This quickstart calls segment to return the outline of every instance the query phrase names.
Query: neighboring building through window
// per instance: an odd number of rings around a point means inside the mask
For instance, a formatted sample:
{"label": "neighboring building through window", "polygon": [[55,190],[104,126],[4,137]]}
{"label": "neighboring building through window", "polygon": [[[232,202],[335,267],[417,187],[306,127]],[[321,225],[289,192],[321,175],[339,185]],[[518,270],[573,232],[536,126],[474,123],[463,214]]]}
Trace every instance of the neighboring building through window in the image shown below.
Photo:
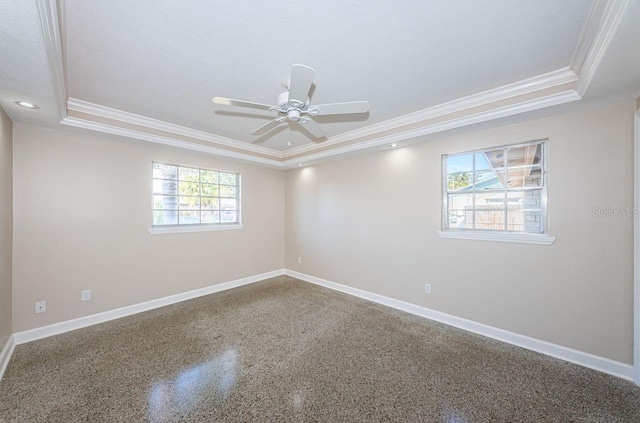
{"label": "neighboring building through window", "polygon": [[537,141],[529,143],[493,148],[443,156],[443,227],[444,231],[467,230],[475,230],[513,232],[543,234],[547,232],[547,200],[546,141]]}
{"label": "neighboring building through window", "polygon": [[234,224],[240,223],[240,175],[236,173],[165,164],[153,162],[153,226],[178,225],[211,225]]}

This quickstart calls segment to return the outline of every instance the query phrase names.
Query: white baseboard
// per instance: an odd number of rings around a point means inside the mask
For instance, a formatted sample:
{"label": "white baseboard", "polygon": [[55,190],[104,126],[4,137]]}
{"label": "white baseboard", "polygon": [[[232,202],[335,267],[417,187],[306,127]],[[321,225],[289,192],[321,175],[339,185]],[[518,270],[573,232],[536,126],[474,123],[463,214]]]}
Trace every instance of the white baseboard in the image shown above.
{"label": "white baseboard", "polygon": [[361,298],[423,317],[494,339],[560,359],[592,369],[628,380],[633,381],[633,366],[602,357],[547,342],[465,319],[409,303],[319,278],[285,268],[285,274],[301,280],[325,287]]}
{"label": "white baseboard", "polygon": [[7,341],[7,342],[0,353],[0,381],[2,378],[15,348],[15,344],[13,335],[11,335]]}
{"label": "white baseboard", "polygon": [[279,269],[273,271],[170,296],[46,326],[16,333],[12,335],[0,354],[0,380],[6,368],[16,345],[67,332],[176,303],[206,295],[242,286],[285,274],[301,280],[325,287],[446,324],[494,339],[557,358],[628,380],[633,381],[633,366],[612,360],[493,327],[402,301],[301,273],[288,269]]}
{"label": "white baseboard", "polygon": [[13,339],[16,345],[71,331],[93,325],[165,306],[191,299],[234,288],[253,283],[266,279],[282,275],[284,274],[284,269],[279,269],[273,271],[243,278],[198,289],[161,298],[128,306],[70,320],[50,325],[19,332],[13,334]]}

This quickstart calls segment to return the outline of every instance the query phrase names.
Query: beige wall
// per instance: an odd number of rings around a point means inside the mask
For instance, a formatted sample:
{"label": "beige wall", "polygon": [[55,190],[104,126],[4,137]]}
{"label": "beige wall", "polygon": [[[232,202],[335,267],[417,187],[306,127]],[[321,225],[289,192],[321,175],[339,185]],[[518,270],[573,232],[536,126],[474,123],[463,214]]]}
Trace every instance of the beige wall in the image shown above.
{"label": "beige wall", "polygon": [[[285,266],[298,271],[626,363],[632,361],[632,219],[624,216],[595,217],[593,207],[617,209],[633,206],[633,101],[611,106],[483,131],[283,172],[157,146],[48,130],[19,124],[14,125],[14,184],[13,331],[16,332],[281,268]],[[558,238],[553,246],[441,239],[435,233],[440,227],[441,154],[526,141],[548,137],[550,146],[550,183],[549,194],[550,233]],[[237,171],[243,174],[243,230],[161,235],[150,235],[150,166],[152,160]],[[2,172],[11,168],[11,122],[2,115]],[[2,259],[10,255],[11,207],[1,207]],[[2,291],[0,321],[3,335],[10,331],[11,292]],[[47,300],[47,313],[34,315],[34,301]],[[0,197],[10,199],[11,184],[3,176]],[[80,291],[92,289],[92,301],[80,302]],[[425,296],[422,285],[432,283],[433,294]],[[11,290],[11,271],[2,289]],[[11,256],[2,269],[11,268]]]}
{"label": "beige wall", "polygon": [[[518,333],[626,363],[632,363],[633,267],[633,217],[594,217],[593,208],[633,208],[633,125],[634,101],[616,105],[447,138],[415,145],[289,171],[286,175],[286,267],[298,271]],[[437,237],[441,222],[441,154],[541,139],[549,138],[550,165],[549,210],[551,235],[558,237],[553,246],[445,239]],[[424,295],[424,283],[432,283],[432,295]],[[297,264],[297,257],[302,257],[303,264]]]}
{"label": "beige wall", "polygon": [[0,351],[4,347],[12,331],[12,251],[13,217],[13,193],[12,182],[13,178],[12,161],[12,122],[0,107]]}
{"label": "beige wall", "polygon": [[[16,332],[282,268],[284,259],[284,174],[280,171],[188,153],[171,148],[55,131],[17,124],[14,128],[14,192],[15,206],[13,284],[13,328]],[[241,172],[244,229],[238,230],[157,235],[147,233],[151,223],[151,160]],[[47,300],[47,313],[34,315],[34,301]],[[92,290],[92,301],[81,302],[81,290]]]}

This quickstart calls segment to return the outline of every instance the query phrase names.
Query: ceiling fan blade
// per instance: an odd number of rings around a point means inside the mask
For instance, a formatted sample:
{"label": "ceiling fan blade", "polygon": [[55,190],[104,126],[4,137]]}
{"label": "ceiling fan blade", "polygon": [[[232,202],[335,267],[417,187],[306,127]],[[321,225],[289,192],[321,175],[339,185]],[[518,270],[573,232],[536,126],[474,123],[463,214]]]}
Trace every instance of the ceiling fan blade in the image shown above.
{"label": "ceiling fan blade", "polygon": [[305,123],[300,122],[301,127],[313,135],[314,137],[319,138],[326,137],[326,133],[324,129],[315,121],[310,118],[307,120],[305,120]]}
{"label": "ceiling fan blade", "polygon": [[282,118],[277,118],[260,127],[251,133],[251,135],[262,135],[281,124],[283,122]]}
{"label": "ceiling fan blade", "polygon": [[[343,114],[365,113],[369,111],[369,101],[358,101],[356,102],[350,102],[315,105],[311,107],[308,114],[321,116]],[[317,109],[314,114],[314,109]]]}
{"label": "ceiling fan blade", "polygon": [[212,102],[216,104],[225,105],[245,107],[259,109],[270,110],[273,106],[257,103],[238,100],[219,97],[213,97]]}
{"label": "ceiling fan blade", "polygon": [[302,104],[306,103],[308,96],[315,74],[315,70],[307,66],[297,64],[292,66],[291,76],[289,84],[289,101],[294,100]]}

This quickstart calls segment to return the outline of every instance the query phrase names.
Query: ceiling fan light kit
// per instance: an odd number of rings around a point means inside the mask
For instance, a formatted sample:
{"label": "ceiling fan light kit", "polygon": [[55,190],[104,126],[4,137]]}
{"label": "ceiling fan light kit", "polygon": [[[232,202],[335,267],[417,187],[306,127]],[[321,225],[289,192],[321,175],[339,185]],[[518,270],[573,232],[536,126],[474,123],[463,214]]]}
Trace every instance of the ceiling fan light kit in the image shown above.
{"label": "ceiling fan light kit", "polygon": [[273,106],[257,103],[219,97],[215,97],[211,100],[217,104],[253,108],[272,111],[280,114],[276,118],[252,132],[252,135],[261,135],[270,131],[286,121],[300,124],[308,133],[317,138],[326,137],[326,132],[311,116],[365,113],[369,111],[369,105],[368,101],[362,101],[316,105],[311,105],[308,95],[315,75],[315,70],[305,65],[293,65],[288,85],[288,91],[282,92],[277,99],[277,106]]}

